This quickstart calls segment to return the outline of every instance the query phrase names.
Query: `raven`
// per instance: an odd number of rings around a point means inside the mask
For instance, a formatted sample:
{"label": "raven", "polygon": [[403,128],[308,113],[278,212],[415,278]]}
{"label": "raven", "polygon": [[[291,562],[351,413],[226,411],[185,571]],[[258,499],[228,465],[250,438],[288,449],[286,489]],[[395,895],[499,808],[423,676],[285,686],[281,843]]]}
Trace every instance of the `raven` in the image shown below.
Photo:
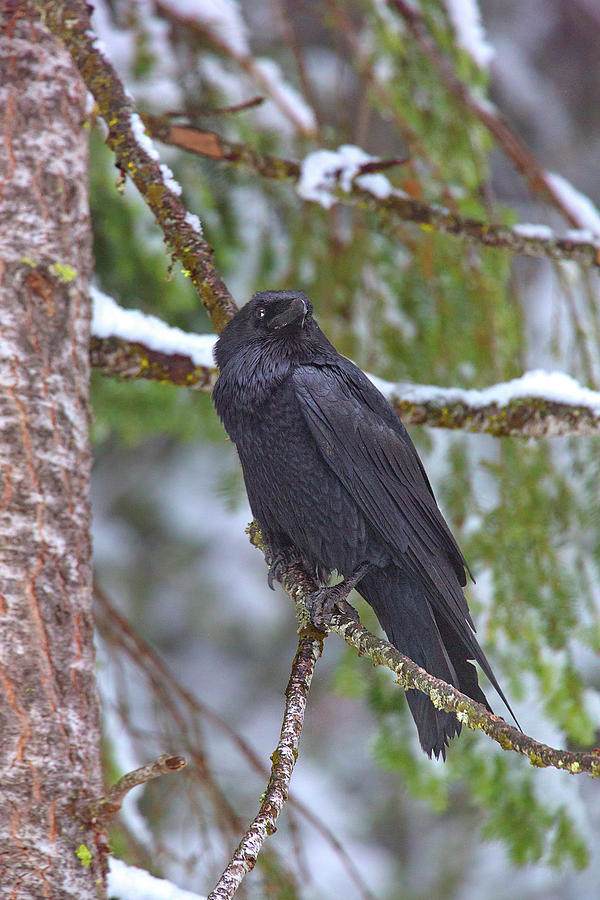
{"label": "raven", "polygon": [[[340,585],[316,591],[309,606],[314,623],[323,623],[334,606],[348,610],[345,598],[354,586],[372,607],[390,642],[419,665],[490,709],[470,660],[477,661],[510,710],[488,662],[474,635],[474,627],[463,591],[470,569],[438,507],[420,458],[406,430],[389,403],[359,368],[336,351],[313,318],[311,300],[300,290],[257,292],[226,326],[215,346],[215,357],[220,373],[213,392],[214,406],[238,452],[251,508],[270,552],[269,585],[291,559],[299,559],[325,586],[335,570],[346,579]],[[462,728],[454,714],[436,709],[426,694],[410,690],[406,695],[424,752],[445,758],[448,743]]]}

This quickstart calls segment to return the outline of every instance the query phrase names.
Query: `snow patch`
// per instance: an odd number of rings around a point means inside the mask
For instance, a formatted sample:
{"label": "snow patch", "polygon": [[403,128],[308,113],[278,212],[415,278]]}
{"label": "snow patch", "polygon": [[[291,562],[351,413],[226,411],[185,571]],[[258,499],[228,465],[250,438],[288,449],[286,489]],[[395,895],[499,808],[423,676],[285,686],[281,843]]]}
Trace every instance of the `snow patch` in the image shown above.
{"label": "snow patch", "polygon": [[494,49],[486,40],[484,28],[481,21],[481,14],[476,0],[445,0],[445,4],[456,35],[458,44],[475,62],[482,69],[487,69],[495,53]]}
{"label": "snow patch", "polygon": [[588,229],[568,229],[565,233],[565,238],[576,243],[597,243],[598,236]]}
{"label": "snow patch", "polygon": [[552,240],[555,236],[553,230],[547,225],[522,223],[514,225],[512,229],[514,233],[522,237],[530,239]]}
{"label": "snow patch", "polygon": [[369,192],[378,199],[385,199],[393,193],[398,194],[399,192],[394,192],[388,178],[379,173],[363,174],[356,178],[356,184],[362,189]]}
{"label": "snow patch", "polygon": [[127,865],[121,860],[111,857],[109,861],[109,870],[107,882],[107,895],[109,899],[114,898],[121,900],[206,900],[206,898],[178,887],[167,880],[154,877],[144,870],[136,867]]}
{"label": "snow patch", "polygon": [[365,164],[378,161],[376,157],[371,156],[355,145],[341,145],[337,151],[317,150],[307,155],[302,162],[300,178],[297,187],[298,194],[304,199],[320,203],[326,210],[338,201],[333,192],[338,186],[346,192],[350,192],[355,178],[357,186],[369,191],[381,199],[390,196],[394,191],[388,179],[380,174],[367,174],[359,176],[360,170]]}
{"label": "snow patch", "polygon": [[204,234],[203,233],[201,222],[197,215],[186,211],[185,222],[196,232],[200,235]]}
{"label": "snow patch", "polygon": [[137,113],[133,112],[130,116],[131,129],[134,137],[139,146],[155,161],[159,161],[159,154],[154,145],[151,139],[146,132],[144,125],[140,117]]}
{"label": "snow patch", "polygon": [[151,349],[170,355],[179,354],[189,357],[196,366],[214,367],[213,352],[216,336],[187,333],[178,328],[170,326],[154,316],[145,314],[138,310],[127,310],[122,308],[111,298],[93,286],[90,290],[93,302],[92,334],[99,338],[116,337],[135,343],[140,343]]}
{"label": "snow patch", "polygon": [[564,177],[556,173],[546,172],[545,177],[546,182],[551,189],[559,198],[561,202],[566,208],[582,229],[586,229],[592,232],[596,237],[600,236],[600,212],[590,199],[571,185]]}
{"label": "snow patch", "polygon": [[175,194],[175,195],[180,196],[182,192],[182,188],[176,180],[172,171],[166,163],[161,163],[160,168],[165,186]]}

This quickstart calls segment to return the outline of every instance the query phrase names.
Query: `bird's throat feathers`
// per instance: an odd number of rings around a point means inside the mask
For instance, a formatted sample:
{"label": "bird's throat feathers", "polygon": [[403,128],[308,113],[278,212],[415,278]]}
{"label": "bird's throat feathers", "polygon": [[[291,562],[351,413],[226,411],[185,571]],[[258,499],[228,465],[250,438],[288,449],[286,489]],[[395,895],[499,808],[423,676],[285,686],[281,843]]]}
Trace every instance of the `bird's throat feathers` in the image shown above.
{"label": "bird's throat feathers", "polygon": [[295,369],[299,365],[314,363],[325,356],[331,345],[315,323],[316,334],[311,334],[304,330],[299,334],[274,337],[268,340],[252,340],[238,344],[234,347],[219,345],[227,337],[225,333],[216,346],[215,354],[220,373],[212,396],[218,413],[228,430],[227,419],[240,413],[250,413],[262,405]]}
{"label": "bird's throat feathers", "polygon": [[[215,404],[219,402],[219,388],[226,391],[228,403],[241,407],[247,412],[262,404],[285,379],[297,364],[292,356],[283,357],[280,347],[276,349],[264,345],[250,344],[242,348],[222,366],[215,390]],[[282,345],[285,342],[276,342]]]}

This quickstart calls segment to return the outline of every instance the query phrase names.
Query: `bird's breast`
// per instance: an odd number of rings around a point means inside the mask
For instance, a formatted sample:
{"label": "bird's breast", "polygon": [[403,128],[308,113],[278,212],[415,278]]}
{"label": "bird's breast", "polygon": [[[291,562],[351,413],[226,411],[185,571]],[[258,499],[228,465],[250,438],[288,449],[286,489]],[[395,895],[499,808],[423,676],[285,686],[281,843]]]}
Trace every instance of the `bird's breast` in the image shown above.
{"label": "bird's breast", "polygon": [[349,575],[374,549],[374,538],[366,521],[356,502],[346,490],[319,449],[306,423],[291,385],[282,385],[265,404],[242,419],[236,440],[252,512],[264,529],[270,533],[282,532],[312,565]]}

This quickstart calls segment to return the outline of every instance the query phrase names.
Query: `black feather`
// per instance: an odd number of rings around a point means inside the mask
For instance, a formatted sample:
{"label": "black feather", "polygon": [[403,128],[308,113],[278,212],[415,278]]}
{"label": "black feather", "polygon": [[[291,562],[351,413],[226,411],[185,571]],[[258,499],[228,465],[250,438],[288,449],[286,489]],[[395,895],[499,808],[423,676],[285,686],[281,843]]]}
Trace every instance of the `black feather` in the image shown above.
{"label": "black feather", "polygon": [[[296,551],[311,569],[326,576],[336,570],[347,578],[365,561],[373,566],[356,587],[372,606],[391,643],[421,666],[490,708],[477,682],[475,667],[467,660],[477,661],[503,699],[507,702],[477,641],[463,590],[469,568],[438,506],[419,457],[409,435],[389,403],[360,370],[337,352],[313,320],[310,300],[301,291],[270,291],[256,294],[226,327],[216,345],[215,354],[220,373],[213,395],[215,407],[238,450],[251,508],[274,554]],[[461,731],[455,715],[437,710],[426,696],[413,690],[406,695],[425,752],[444,756],[449,739]]]}

